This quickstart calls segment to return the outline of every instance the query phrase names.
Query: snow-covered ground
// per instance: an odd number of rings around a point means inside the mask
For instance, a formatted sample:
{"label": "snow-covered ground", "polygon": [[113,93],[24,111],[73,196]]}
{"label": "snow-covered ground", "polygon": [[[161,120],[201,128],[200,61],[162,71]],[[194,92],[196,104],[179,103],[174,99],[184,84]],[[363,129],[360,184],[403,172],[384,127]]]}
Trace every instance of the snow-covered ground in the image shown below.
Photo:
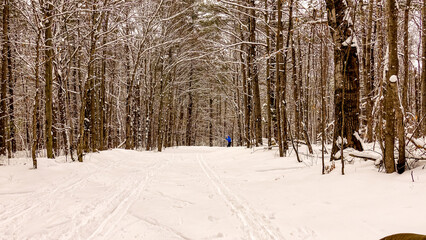
{"label": "snow-covered ground", "polygon": [[0,239],[158,239],[162,240],[177,239],[275,239],[374,240],[396,232],[412,232],[426,234],[426,170],[422,165],[401,175],[379,173],[373,161],[356,160],[346,166],[346,176],[340,175],[340,164],[329,174],[321,176],[321,160],[318,152],[312,157],[306,157],[306,151],[302,150],[304,163],[297,163],[295,157],[279,158],[276,150],[268,151],[263,149],[191,147],[168,148],[163,153],[113,150],[88,155],[83,163],[64,163],[64,157],[55,160],[39,159],[39,170],[29,170],[31,164],[29,159],[12,159],[11,166],[0,166]]}

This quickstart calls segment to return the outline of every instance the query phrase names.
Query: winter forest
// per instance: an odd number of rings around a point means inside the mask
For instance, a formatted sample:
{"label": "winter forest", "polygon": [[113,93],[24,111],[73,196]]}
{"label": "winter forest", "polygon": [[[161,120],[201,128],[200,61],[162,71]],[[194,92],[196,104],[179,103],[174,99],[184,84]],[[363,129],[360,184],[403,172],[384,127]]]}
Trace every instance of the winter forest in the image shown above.
{"label": "winter forest", "polygon": [[[426,0],[2,0],[0,6],[1,31],[0,102],[0,239],[288,239],[292,240],[377,239],[399,232],[425,234],[426,164]],[[423,240],[425,236],[405,234],[404,239]]]}
{"label": "winter forest", "polygon": [[[362,141],[376,142],[383,153],[386,172],[395,172],[394,159],[402,172],[406,159],[425,160],[424,147],[418,139],[426,135],[426,67],[426,45],[425,21],[426,1],[318,1],[240,0],[206,1],[189,0],[117,1],[3,0],[1,13],[2,25],[0,155],[10,158],[18,151],[30,151],[36,168],[39,154],[52,158],[68,154],[72,160],[82,161],[85,153],[120,147],[161,151],[166,147],[186,145],[221,146],[225,135],[232,136],[234,146],[278,145],[280,156],[285,156],[288,149],[301,144],[332,144],[332,158],[340,158],[339,151],[347,147],[363,151]],[[414,155],[410,144],[423,151],[423,155]]]}

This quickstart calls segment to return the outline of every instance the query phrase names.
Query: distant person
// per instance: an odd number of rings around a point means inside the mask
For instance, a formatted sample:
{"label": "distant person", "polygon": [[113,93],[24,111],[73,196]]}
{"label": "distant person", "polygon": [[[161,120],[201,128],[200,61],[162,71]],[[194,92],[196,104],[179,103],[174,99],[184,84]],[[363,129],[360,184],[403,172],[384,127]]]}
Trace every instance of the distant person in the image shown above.
{"label": "distant person", "polygon": [[227,147],[231,147],[232,141],[231,137],[229,136],[227,136],[226,141],[227,139],[228,143]]}

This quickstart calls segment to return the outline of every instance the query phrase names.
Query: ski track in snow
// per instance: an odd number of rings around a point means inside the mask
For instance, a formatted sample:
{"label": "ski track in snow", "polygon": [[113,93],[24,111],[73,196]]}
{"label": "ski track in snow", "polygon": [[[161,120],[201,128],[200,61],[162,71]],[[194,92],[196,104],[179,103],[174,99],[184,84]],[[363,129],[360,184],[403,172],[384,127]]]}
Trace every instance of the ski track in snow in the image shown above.
{"label": "ski track in snow", "polygon": [[[168,161],[157,160],[156,162],[141,170],[131,172],[128,176],[121,178],[108,187],[107,194],[101,194],[97,197],[93,198],[88,202],[77,202],[72,215],[68,214],[62,221],[54,223],[47,227],[41,232],[36,232],[32,238],[37,239],[106,239],[114,230],[120,221],[125,215],[132,204],[136,201],[147,185],[159,170],[166,165]],[[98,167],[88,173],[81,176],[75,172],[69,176],[65,182],[58,185],[52,189],[52,187],[47,187],[42,190],[27,196],[19,202],[8,208],[0,215],[0,230],[4,228],[2,235],[0,239],[14,239],[21,238],[21,228],[32,221],[31,216],[42,216],[53,209],[58,208],[58,200],[63,199],[72,198],[73,191],[89,187],[90,179],[97,174],[102,175],[104,171],[114,169],[119,166],[120,161],[115,160],[110,162],[106,166]]]}
{"label": "ski track in snow", "polygon": [[[43,189],[37,192],[28,194],[25,198],[21,198],[21,201],[15,202],[13,206],[7,207],[5,211],[0,215],[0,226],[7,224],[10,226],[18,226],[16,225],[26,220],[24,214],[35,211],[38,212],[42,212],[42,209],[46,211],[46,205],[51,206],[49,200],[51,201],[53,196],[67,192],[69,192],[81,185],[85,180],[92,175],[101,168],[97,167],[96,170],[90,172],[81,177],[76,181],[77,173],[73,172],[71,176],[69,176],[65,182],[58,185],[52,189],[51,186],[43,188]],[[112,167],[111,163],[108,167]],[[28,201],[29,198],[32,201]]]}
{"label": "ski track in snow", "polygon": [[[124,195],[127,196],[115,207],[112,213],[107,216],[107,217],[88,238],[88,240],[96,238],[98,236],[104,239],[108,237],[118,225],[120,221],[125,215],[132,204],[138,199],[140,195],[146,188],[147,184],[151,182],[151,181],[158,171],[164,167],[167,163],[161,162],[163,163],[157,163],[148,169],[148,172],[143,179],[134,179],[134,185],[129,185],[130,193]],[[139,175],[138,171],[135,175]]]}
{"label": "ski track in snow", "polygon": [[135,215],[132,216],[138,219],[138,220],[143,222],[150,226],[151,226],[161,231],[158,232],[164,232],[172,234],[173,236],[183,240],[190,240],[192,239],[187,237],[182,233],[169,226],[162,224],[155,219],[151,218],[143,218],[139,216]]}
{"label": "ski track in snow", "polygon": [[227,187],[221,179],[219,175],[208,165],[204,159],[203,155],[198,154],[197,157],[198,162],[203,171],[212,184],[216,189],[219,194],[234,212],[236,213],[242,224],[244,229],[248,235],[249,239],[256,240],[254,239],[264,240],[269,239],[280,240],[285,239],[281,234],[278,229],[270,224],[267,220],[267,218],[258,213],[249,207],[249,205],[242,200],[238,195]]}

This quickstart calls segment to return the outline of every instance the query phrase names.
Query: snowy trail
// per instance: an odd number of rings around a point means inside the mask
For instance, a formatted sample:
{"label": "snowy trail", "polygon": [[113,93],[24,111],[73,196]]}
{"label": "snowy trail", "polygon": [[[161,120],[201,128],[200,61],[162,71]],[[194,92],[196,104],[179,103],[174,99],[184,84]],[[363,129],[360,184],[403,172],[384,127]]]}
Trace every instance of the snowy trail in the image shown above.
{"label": "snowy trail", "polygon": [[[73,172],[63,183],[56,185],[45,187],[39,191],[33,192],[35,193],[30,193],[24,197],[19,199],[11,206],[6,208],[4,212],[0,214],[0,226],[6,224],[10,226],[15,227],[22,225],[27,219],[28,221],[26,214],[30,215],[34,214],[41,214],[52,206],[54,203],[55,198],[54,197],[63,195],[68,192],[70,192],[83,185],[86,180],[91,176],[102,169],[96,165],[94,169],[80,177],[77,172]],[[6,231],[7,234],[12,230],[11,234],[15,236],[14,231],[19,231],[19,228],[13,229],[13,228]],[[107,167],[109,168],[113,166],[111,162]]]}
{"label": "snowy trail", "polygon": [[285,239],[278,230],[269,223],[264,216],[255,211],[234,192],[227,186],[224,183],[221,178],[206,162],[202,154],[198,154],[197,159],[200,166],[208,178],[215,187],[217,191],[223,198],[223,199],[238,216],[247,232],[250,239],[257,239],[261,240],[272,239],[274,240]]}
{"label": "snowy trail", "polygon": [[279,158],[276,153],[269,151],[253,151],[242,148],[179,147],[169,148],[162,152],[131,151],[116,149],[87,155],[84,163],[65,163],[60,159],[40,159],[39,170],[29,170],[27,165],[0,167],[0,240],[129,240],[134,239],[163,240],[224,240],[232,239],[255,240],[337,240],[378,239],[396,232],[413,232],[423,234],[426,221],[420,213],[426,212],[425,206],[426,169],[418,168],[413,171],[415,183],[410,173],[399,175],[378,174],[373,162],[356,161],[346,166],[347,175],[343,176],[337,171],[321,176],[321,165],[314,159],[306,159],[313,164],[298,163],[295,157]]}
{"label": "snowy trail", "polygon": [[[198,164],[197,154],[190,154],[186,153],[177,153],[175,160],[169,161],[169,163],[157,176],[154,183],[149,185],[144,194],[144,198],[139,199],[129,211],[129,215],[125,216],[115,232],[109,239],[178,239],[182,240],[195,239],[214,239],[218,238],[233,239],[237,236],[238,238],[247,239],[244,235],[243,228],[239,226],[237,217],[225,203],[218,202],[218,200],[222,200],[221,196],[211,187],[211,183],[207,176],[202,170]],[[146,209],[146,206],[150,206],[155,203],[157,209]],[[194,228],[199,230],[194,232]],[[231,226],[232,230],[228,230]]]}
{"label": "snowy trail", "polygon": [[[93,165],[86,171],[77,171],[71,173],[66,181],[60,184],[53,184],[33,193],[20,197],[15,205],[7,206],[5,211],[0,215],[0,231],[4,234],[0,235],[0,239],[105,239],[125,214],[132,203],[136,201],[147,185],[155,175],[167,162],[158,160],[143,164],[131,158],[127,160],[125,165],[121,166],[120,155],[103,162]],[[33,229],[29,231],[22,231],[24,226],[31,225],[35,219],[44,219],[44,229]],[[93,194],[92,191],[99,191],[99,194]],[[108,185],[101,181],[110,181]],[[116,175],[120,170],[122,174]]]}
{"label": "snowy trail", "polygon": [[131,205],[139,198],[141,193],[145,190],[148,183],[150,183],[153,178],[158,172],[162,168],[168,163],[158,163],[148,169],[148,172],[143,179],[136,180],[136,184],[131,189],[130,193],[127,196],[119,205],[115,207],[112,213],[106,217],[106,218],[89,237],[88,239],[95,239],[97,236],[101,238],[106,238],[111,235],[111,234],[121,220],[127,212]]}

